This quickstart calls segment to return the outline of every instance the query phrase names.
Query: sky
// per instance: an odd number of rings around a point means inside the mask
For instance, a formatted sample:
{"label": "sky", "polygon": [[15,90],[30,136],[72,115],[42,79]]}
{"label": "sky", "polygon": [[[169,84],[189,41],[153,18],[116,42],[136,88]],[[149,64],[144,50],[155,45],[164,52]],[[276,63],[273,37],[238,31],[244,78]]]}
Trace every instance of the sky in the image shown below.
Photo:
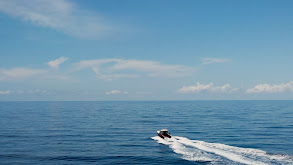
{"label": "sky", "polygon": [[112,0],[85,0],[81,1],[73,0],[0,0],[0,101],[87,101],[124,100],[128,101],[137,100],[293,100],[293,9],[293,1],[289,0],[276,1],[270,0],[251,0],[243,1],[225,0],[221,1],[213,0],[200,1],[188,0],[181,1],[177,0],[126,0],[122,1]]}

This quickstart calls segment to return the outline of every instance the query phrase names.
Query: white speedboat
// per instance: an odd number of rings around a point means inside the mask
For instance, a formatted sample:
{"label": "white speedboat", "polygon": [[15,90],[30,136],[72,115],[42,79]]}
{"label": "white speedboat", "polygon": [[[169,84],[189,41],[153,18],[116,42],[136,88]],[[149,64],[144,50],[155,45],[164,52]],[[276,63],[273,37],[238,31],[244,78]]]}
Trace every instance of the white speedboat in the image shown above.
{"label": "white speedboat", "polygon": [[161,129],[160,131],[158,130],[157,132],[159,137],[163,138],[163,139],[167,138],[171,138],[171,134],[169,133],[167,129]]}

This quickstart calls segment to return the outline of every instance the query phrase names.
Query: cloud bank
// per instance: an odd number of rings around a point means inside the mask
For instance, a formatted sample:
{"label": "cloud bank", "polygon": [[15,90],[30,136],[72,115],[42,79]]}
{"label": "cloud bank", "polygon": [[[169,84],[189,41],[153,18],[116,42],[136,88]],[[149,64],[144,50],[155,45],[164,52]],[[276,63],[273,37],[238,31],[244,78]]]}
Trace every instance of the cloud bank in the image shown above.
{"label": "cloud bank", "polygon": [[255,86],[256,87],[251,88],[246,90],[246,93],[278,93],[289,92],[293,92],[293,81],[291,81],[291,82],[279,84],[279,85],[260,84]]}
{"label": "cloud bank", "polygon": [[228,84],[226,84],[222,86],[214,86],[214,84],[213,83],[207,84],[201,84],[198,82],[197,81],[196,85],[192,86],[184,86],[178,90],[180,94],[181,93],[200,93],[204,92],[213,93],[227,93],[232,92],[238,90],[237,88],[233,88]]}
{"label": "cloud bank", "polygon": [[4,95],[15,94],[34,94],[47,93],[47,91],[45,90],[35,89],[33,90],[25,90],[27,91],[19,90],[12,90],[0,91],[0,95]]}
{"label": "cloud bank", "polygon": [[31,0],[27,1],[19,0],[0,0],[0,11],[7,14],[21,19],[25,21],[33,23],[34,25],[51,28],[52,29],[63,32],[67,34],[82,38],[91,38],[95,39],[105,35],[113,32],[113,27],[108,24],[105,20],[96,14],[86,11],[79,9],[76,4],[71,1],[65,0]]}
{"label": "cloud bank", "polygon": [[40,69],[23,68],[13,68],[11,69],[0,69],[0,80],[9,80],[20,79],[24,79],[29,78],[33,76],[43,74],[47,72],[46,70]]}

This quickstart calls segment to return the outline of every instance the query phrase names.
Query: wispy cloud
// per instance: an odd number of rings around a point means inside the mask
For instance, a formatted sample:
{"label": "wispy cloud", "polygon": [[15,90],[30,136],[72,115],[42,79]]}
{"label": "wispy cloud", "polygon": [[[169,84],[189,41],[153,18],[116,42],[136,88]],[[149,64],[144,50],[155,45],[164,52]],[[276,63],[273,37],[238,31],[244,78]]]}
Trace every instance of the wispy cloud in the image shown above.
{"label": "wispy cloud", "polygon": [[22,90],[12,90],[0,91],[0,95],[16,94],[34,94],[47,93],[47,91],[45,90],[36,89],[32,90],[24,90],[26,91]]}
{"label": "wispy cloud", "polygon": [[239,90],[236,88],[232,88],[230,84],[226,84],[222,86],[214,86],[214,84],[213,83],[207,84],[201,84],[198,82],[193,86],[184,86],[177,91],[180,93],[200,93],[204,92],[217,93],[227,93],[235,91]]}
{"label": "wispy cloud", "polygon": [[259,84],[252,88],[246,90],[246,93],[276,93],[289,92],[293,92],[293,83],[291,80],[291,82],[279,84],[277,85],[261,84]]}
{"label": "wispy cloud", "polygon": [[0,95],[7,95],[12,93],[12,91],[8,90],[4,91],[0,91]]}
{"label": "wispy cloud", "polygon": [[137,91],[136,94],[141,95],[146,95],[153,94],[151,92],[141,91]]}
{"label": "wispy cloud", "polygon": [[31,77],[37,75],[46,73],[47,71],[42,69],[38,69],[24,68],[13,68],[11,69],[0,69],[0,80],[8,80],[19,79],[23,79]]}
{"label": "wispy cloud", "polygon": [[47,91],[46,90],[34,89],[35,90],[30,90],[25,93],[33,94],[42,93],[47,93]]}
{"label": "wispy cloud", "polygon": [[51,68],[58,69],[59,65],[65,62],[65,60],[66,62],[68,58],[64,57],[61,57],[53,61],[48,62],[48,64]]}
{"label": "wispy cloud", "polygon": [[202,64],[206,65],[208,64],[219,63],[223,63],[231,61],[228,59],[212,58],[202,58]]}
{"label": "wispy cloud", "polygon": [[[81,61],[75,65],[76,69],[81,70],[79,69],[91,68],[96,74],[98,76],[101,78],[103,77],[120,78],[124,77],[125,78],[133,78],[142,76],[142,74],[146,74],[146,76],[151,77],[177,77],[188,76],[192,75],[195,71],[196,70],[194,68],[180,65],[173,65],[163,64],[157,61],[134,60],[112,59],[97,59],[95,60],[91,60]],[[123,72],[132,73],[134,72],[134,74],[121,74],[122,70]]]}
{"label": "wispy cloud", "polygon": [[65,33],[71,35],[83,38],[93,38],[95,39],[113,32],[114,31],[113,26],[109,25],[103,18],[95,13],[90,12],[82,10],[75,5],[72,1],[64,0],[31,0],[27,1],[19,0],[0,0],[0,11],[12,16],[18,17],[25,21],[33,23],[34,25],[51,28]]}
{"label": "wispy cloud", "polygon": [[110,91],[109,91],[104,94],[109,95],[123,94],[128,94],[128,92],[126,91],[112,90]]}
{"label": "wispy cloud", "polygon": [[139,75],[133,74],[103,74],[98,67],[92,67],[92,70],[96,73],[97,77],[104,80],[108,80],[110,81],[120,78],[135,78],[139,77]]}
{"label": "wispy cloud", "polygon": [[142,72],[147,72],[149,77],[157,77],[162,76],[171,77],[184,76],[192,71],[192,68],[180,65],[171,65],[163,64],[157,61],[150,61],[132,60],[119,60],[119,62],[118,62],[110,68],[110,69],[114,71],[125,70],[134,70]]}

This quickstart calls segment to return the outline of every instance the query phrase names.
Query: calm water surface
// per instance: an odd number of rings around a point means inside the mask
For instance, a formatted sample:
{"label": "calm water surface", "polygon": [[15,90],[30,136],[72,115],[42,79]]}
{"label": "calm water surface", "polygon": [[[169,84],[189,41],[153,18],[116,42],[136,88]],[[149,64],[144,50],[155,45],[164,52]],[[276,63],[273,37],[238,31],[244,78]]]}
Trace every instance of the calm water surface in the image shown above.
{"label": "calm water surface", "polygon": [[[293,164],[293,101],[167,101],[155,101],[153,102],[0,102],[0,164],[7,164],[139,164],[273,164]],[[156,130],[166,127],[176,138],[166,141],[156,138]]]}

